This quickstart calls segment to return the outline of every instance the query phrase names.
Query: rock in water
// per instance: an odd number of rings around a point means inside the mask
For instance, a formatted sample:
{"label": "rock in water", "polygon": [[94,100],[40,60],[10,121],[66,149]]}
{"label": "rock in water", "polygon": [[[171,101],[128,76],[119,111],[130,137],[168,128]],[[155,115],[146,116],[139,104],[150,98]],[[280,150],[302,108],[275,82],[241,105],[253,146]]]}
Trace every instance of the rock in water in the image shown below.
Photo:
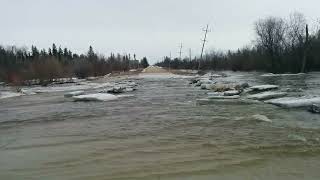
{"label": "rock in water", "polygon": [[107,89],[107,93],[118,94],[126,92],[125,91],[125,87],[117,86],[114,87],[109,89]]}
{"label": "rock in water", "polygon": [[105,93],[98,93],[94,94],[91,94],[75,96],[73,97],[74,101],[110,101],[118,99],[118,97],[114,95]]}
{"label": "rock in water", "polygon": [[288,94],[284,92],[266,92],[257,94],[251,95],[250,95],[246,98],[257,100],[267,100],[275,98],[279,98],[287,96]]}
{"label": "rock in water", "polygon": [[212,89],[216,92],[224,92],[234,89],[234,86],[230,84],[215,84]]}
{"label": "rock in water", "polygon": [[216,86],[213,84],[202,84],[201,87],[201,89],[206,90],[210,90],[214,88]]}
{"label": "rock in water", "polygon": [[236,87],[234,88],[239,91],[243,91],[245,89],[250,87],[251,86],[247,83],[243,83],[239,85],[234,86]]}
{"label": "rock in water", "polygon": [[320,105],[318,104],[315,104],[311,105],[311,107],[309,109],[310,112],[320,114]]}

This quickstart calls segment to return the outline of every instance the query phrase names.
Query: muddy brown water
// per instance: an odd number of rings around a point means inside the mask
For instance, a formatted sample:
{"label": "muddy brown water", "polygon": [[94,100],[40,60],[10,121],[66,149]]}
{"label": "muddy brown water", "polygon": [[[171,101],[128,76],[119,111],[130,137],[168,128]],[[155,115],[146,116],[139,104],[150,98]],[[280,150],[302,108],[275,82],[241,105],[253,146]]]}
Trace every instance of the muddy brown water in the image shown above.
{"label": "muddy brown water", "polygon": [[[143,78],[134,80],[139,83],[139,90],[133,93],[134,97],[108,102],[74,102],[63,97],[64,92],[48,93],[4,99],[0,100],[0,179],[53,179],[127,180],[136,179],[149,180],[180,180],[197,179],[201,180],[218,179],[316,179],[320,179],[320,115],[310,113],[303,109],[285,109],[263,103],[244,105],[216,104],[212,103],[201,105],[197,103],[197,99],[206,98],[206,92],[188,85],[188,80],[184,78]],[[233,74],[225,81],[246,82],[253,84],[279,84],[283,90],[289,88],[292,96],[313,95],[320,95],[320,73],[313,73],[302,76],[260,77],[258,73],[229,73]],[[256,121],[251,116],[257,114],[265,115],[271,119],[272,123]]]}

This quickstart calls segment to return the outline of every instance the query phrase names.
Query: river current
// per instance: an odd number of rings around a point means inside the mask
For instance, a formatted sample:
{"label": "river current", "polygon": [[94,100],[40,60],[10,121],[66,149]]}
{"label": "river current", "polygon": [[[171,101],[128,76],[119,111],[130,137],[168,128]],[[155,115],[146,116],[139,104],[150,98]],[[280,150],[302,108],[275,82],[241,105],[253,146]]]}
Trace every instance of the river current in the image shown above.
{"label": "river current", "polygon": [[[130,77],[139,84],[138,90],[132,93],[133,97],[107,102],[75,102],[63,97],[64,92],[56,92],[10,98],[0,100],[0,179],[21,180],[30,179],[45,180],[139,180],[190,180],[233,179],[240,180],[257,179],[261,180],[277,179],[281,180],[320,179],[320,115],[310,113],[304,109],[286,109],[264,103],[250,104],[217,104],[213,103],[199,104],[197,100],[206,97],[208,92],[188,84],[188,78],[175,76],[175,78],[139,77]],[[262,77],[259,73],[234,73],[228,72],[229,76],[225,81],[247,82],[251,85],[262,84],[273,84],[280,85],[282,89],[289,89],[292,96],[320,96],[320,73],[312,73],[301,76]],[[256,114],[267,116],[273,123],[257,121],[251,117]]]}

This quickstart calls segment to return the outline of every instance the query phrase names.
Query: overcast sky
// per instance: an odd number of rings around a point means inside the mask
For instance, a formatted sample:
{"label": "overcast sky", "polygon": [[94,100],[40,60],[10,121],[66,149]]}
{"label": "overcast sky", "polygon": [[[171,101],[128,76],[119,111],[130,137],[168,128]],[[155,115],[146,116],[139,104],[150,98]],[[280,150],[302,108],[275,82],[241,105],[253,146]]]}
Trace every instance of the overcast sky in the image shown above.
{"label": "overcast sky", "polygon": [[183,42],[183,55],[187,55],[191,47],[193,55],[199,54],[201,47],[202,29],[208,22],[212,31],[208,35],[209,41],[206,50],[215,49],[224,50],[242,47],[251,43],[254,38],[253,24],[257,19],[269,16],[276,16],[287,17],[291,12],[298,11],[304,13],[310,23],[315,23],[320,16],[320,0],[314,0],[0,0],[0,14],[1,18],[0,29],[0,44],[5,45],[30,46],[35,45],[41,48],[48,48],[54,42],[58,45],[65,46],[78,53],[85,53],[91,44],[100,54],[108,54],[112,52],[127,53],[136,53],[138,57],[147,56],[151,62],[155,62],[171,52],[173,57],[178,57],[179,44]]}

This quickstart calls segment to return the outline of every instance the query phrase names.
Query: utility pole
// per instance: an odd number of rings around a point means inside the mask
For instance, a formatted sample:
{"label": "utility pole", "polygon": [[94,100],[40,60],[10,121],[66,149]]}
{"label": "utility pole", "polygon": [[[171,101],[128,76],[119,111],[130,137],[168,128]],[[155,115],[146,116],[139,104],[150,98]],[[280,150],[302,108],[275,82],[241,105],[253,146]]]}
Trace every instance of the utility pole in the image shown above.
{"label": "utility pole", "polygon": [[180,56],[180,61],[182,57],[182,46],[183,48],[182,44],[182,42],[179,47],[180,47],[179,56],[180,54],[179,58]]}
{"label": "utility pole", "polygon": [[203,42],[202,47],[201,54],[198,66],[198,70],[200,70],[201,62],[201,61],[203,57],[203,53],[205,45],[207,41],[206,38],[207,40],[207,35],[210,30],[209,29],[208,30],[209,26],[207,23],[206,29],[202,30],[205,32],[204,39],[202,40]]}
{"label": "utility pole", "polygon": [[189,57],[190,63],[192,61],[191,56],[191,47],[189,50]]}

